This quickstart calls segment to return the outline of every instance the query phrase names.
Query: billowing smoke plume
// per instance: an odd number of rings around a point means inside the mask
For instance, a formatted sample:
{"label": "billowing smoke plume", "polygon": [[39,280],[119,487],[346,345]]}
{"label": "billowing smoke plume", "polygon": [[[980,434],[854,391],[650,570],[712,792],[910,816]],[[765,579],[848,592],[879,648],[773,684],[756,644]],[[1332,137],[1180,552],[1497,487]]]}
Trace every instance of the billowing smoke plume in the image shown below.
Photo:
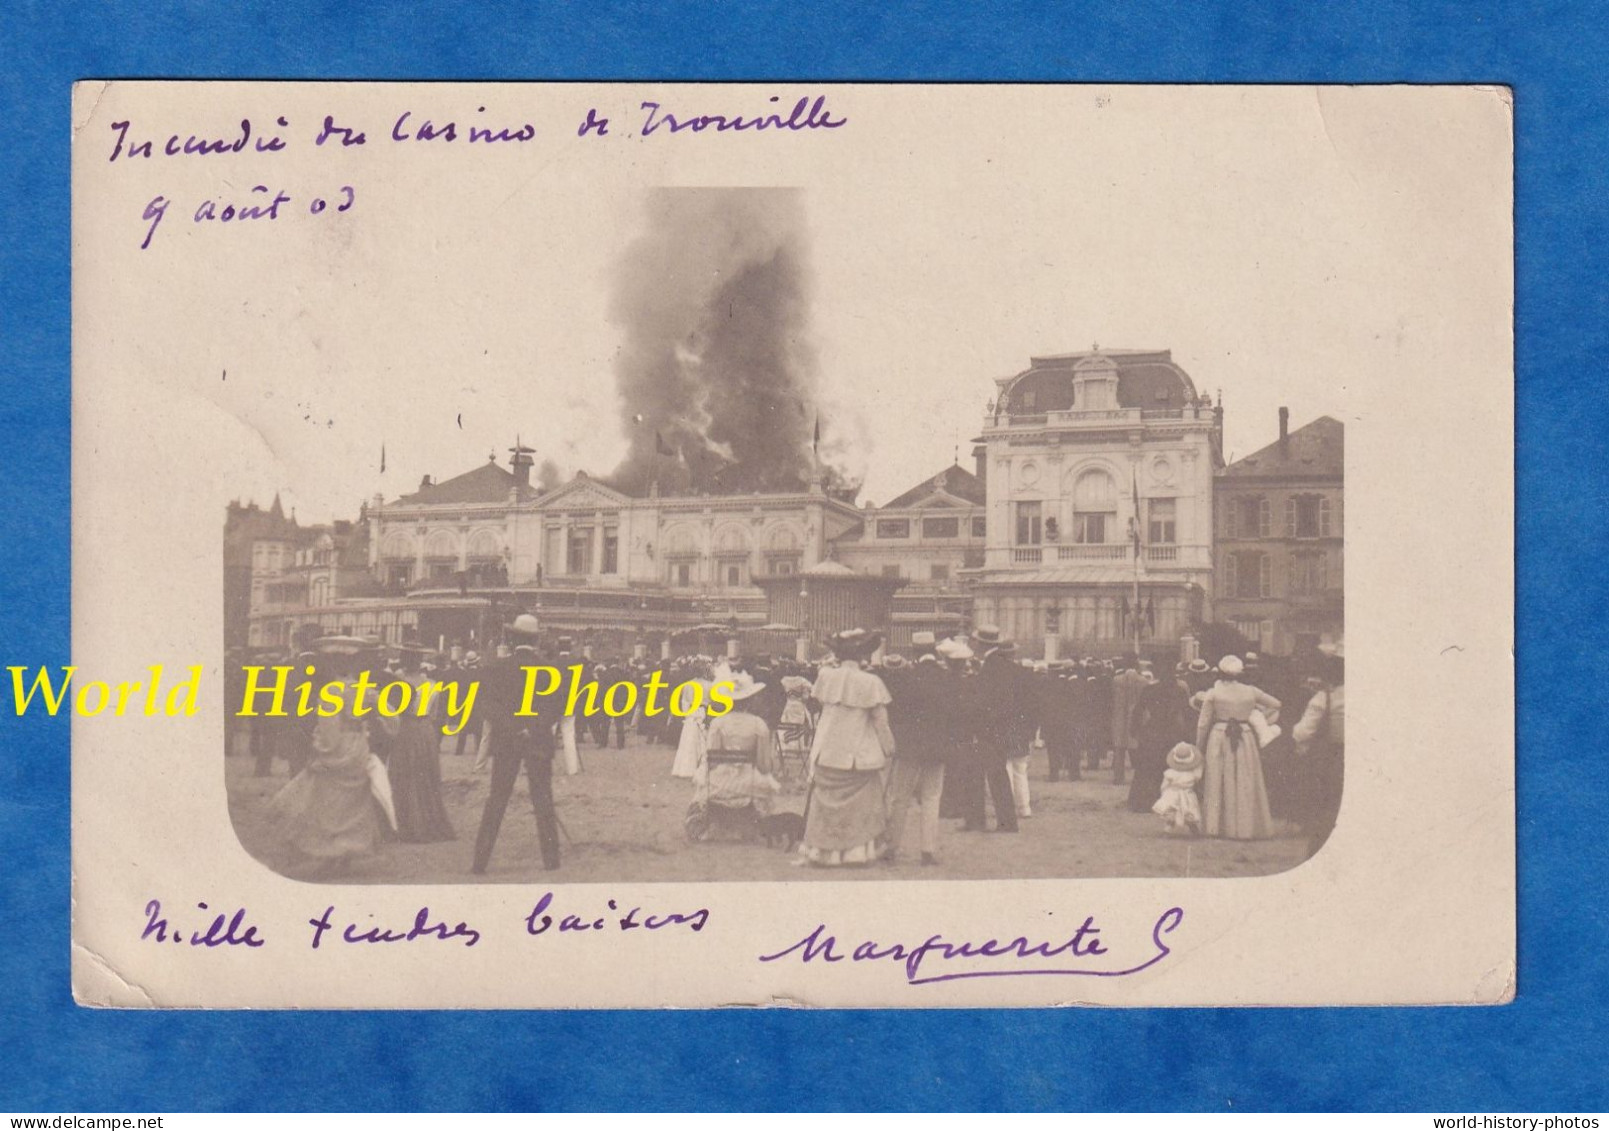
{"label": "billowing smoke plume", "polygon": [[537,469],[537,485],[541,491],[550,491],[565,483],[566,477],[560,466],[553,459],[543,459]]}
{"label": "billowing smoke plume", "polygon": [[805,217],[797,189],[660,189],[647,200],[646,231],[630,244],[617,267],[611,317],[626,333],[614,368],[630,450],[611,480],[627,492],[640,493],[657,480],[665,493],[803,490],[815,470],[818,433],[823,476],[830,491],[854,493],[848,475],[832,460],[842,427],[822,409],[816,356],[810,342],[810,304]]}

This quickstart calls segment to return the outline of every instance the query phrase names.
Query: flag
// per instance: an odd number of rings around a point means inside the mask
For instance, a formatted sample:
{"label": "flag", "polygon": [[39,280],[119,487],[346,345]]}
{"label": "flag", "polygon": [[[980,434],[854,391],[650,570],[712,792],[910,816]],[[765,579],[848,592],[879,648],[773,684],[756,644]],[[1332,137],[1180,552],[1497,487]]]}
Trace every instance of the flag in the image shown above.
{"label": "flag", "polygon": [[819,414],[817,414],[814,427],[813,442],[813,452],[819,455],[819,446],[821,435]]}
{"label": "flag", "polygon": [[386,449],[383,441],[380,462],[380,473],[384,473],[386,470]]}
{"label": "flag", "polygon": [[656,454],[663,456],[671,456],[675,454],[665,440],[660,432],[655,430],[655,440]]}

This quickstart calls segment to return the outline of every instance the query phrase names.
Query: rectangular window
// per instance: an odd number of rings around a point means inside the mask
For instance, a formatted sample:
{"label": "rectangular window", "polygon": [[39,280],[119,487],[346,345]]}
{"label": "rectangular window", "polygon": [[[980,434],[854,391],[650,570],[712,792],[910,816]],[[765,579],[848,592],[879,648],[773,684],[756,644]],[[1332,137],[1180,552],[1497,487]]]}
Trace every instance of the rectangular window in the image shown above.
{"label": "rectangular window", "polygon": [[1326,557],[1321,553],[1299,553],[1293,557],[1290,590],[1294,594],[1312,595],[1321,593],[1328,588]]}
{"label": "rectangular window", "polygon": [[1115,513],[1075,513],[1074,539],[1077,544],[1103,544],[1107,542],[1110,530],[1115,527]]}
{"label": "rectangular window", "polygon": [[692,573],[693,563],[689,561],[672,562],[669,567],[671,584],[676,587],[687,588],[692,584]]}
{"label": "rectangular window", "polygon": [[743,585],[742,575],[743,571],[741,563],[728,562],[723,564],[722,569],[723,584],[730,588]]}
{"label": "rectangular window", "polygon": [[1016,544],[1021,545],[1039,545],[1042,541],[1042,504],[1037,501],[1016,503]]}
{"label": "rectangular window", "polygon": [[1148,522],[1147,541],[1152,544],[1172,544],[1176,542],[1176,500],[1171,498],[1153,498],[1148,501]]}
{"label": "rectangular window", "polygon": [[1329,498],[1315,495],[1300,495],[1288,499],[1286,505],[1286,516],[1287,536],[1305,539],[1331,537],[1332,510]]}
{"label": "rectangular window", "polygon": [[930,567],[930,579],[935,582],[947,582],[950,578],[950,566],[947,564],[933,563]]}
{"label": "rectangular window", "polygon": [[959,536],[959,517],[937,517],[935,518],[923,518],[922,523],[922,537],[927,538],[939,539],[944,538],[955,538]]}
{"label": "rectangular window", "polygon": [[976,538],[982,538],[986,537],[987,531],[986,516],[974,516],[971,522],[971,528],[972,536]]}
{"label": "rectangular window", "polygon": [[591,573],[592,561],[592,529],[585,526],[571,529],[569,537],[566,564],[566,572],[571,575],[583,575]]}
{"label": "rectangular window", "polygon": [[394,586],[404,586],[410,583],[411,579],[412,566],[408,563],[394,563],[388,568],[387,583]]}
{"label": "rectangular window", "polygon": [[1267,538],[1271,536],[1271,505],[1267,498],[1259,496],[1247,496],[1231,499],[1226,516],[1226,536],[1233,538]]}
{"label": "rectangular window", "polygon": [[880,539],[907,539],[910,535],[910,522],[906,519],[879,519],[876,524],[876,536]]}
{"label": "rectangular window", "polygon": [[1270,596],[1271,569],[1269,555],[1261,552],[1242,552],[1228,556],[1229,566],[1226,577],[1231,596],[1239,598],[1259,598]]}
{"label": "rectangular window", "polygon": [[799,558],[792,556],[783,556],[767,558],[767,569],[769,574],[773,576],[790,576],[798,572],[799,564]]}
{"label": "rectangular window", "polygon": [[606,529],[603,538],[601,573],[606,574],[614,574],[619,572],[618,563],[618,531],[614,529]]}

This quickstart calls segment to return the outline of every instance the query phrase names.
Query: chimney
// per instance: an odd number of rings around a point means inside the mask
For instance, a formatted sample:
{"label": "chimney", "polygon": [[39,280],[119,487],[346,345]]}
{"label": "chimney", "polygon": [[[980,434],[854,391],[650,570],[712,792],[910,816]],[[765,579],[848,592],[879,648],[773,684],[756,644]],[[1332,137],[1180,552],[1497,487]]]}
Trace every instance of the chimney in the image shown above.
{"label": "chimney", "polygon": [[987,460],[987,450],[985,445],[979,444],[973,448],[973,454],[975,461],[975,476],[982,484],[986,484]]}
{"label": "chimney", "polygon": [[1279,411],[1279,431],[1280,453],[1282,460],[1289,458],[1289,411],[1288,407],[1280,406]]}

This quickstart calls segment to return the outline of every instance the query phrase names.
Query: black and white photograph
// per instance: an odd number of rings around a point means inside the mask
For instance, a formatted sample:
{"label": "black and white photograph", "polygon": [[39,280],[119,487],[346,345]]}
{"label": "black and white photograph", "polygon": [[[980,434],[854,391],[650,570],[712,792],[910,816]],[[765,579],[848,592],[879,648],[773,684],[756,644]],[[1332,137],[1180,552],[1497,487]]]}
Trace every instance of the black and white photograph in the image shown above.
{"label": "black and white photograph", "polygon": [[[191,674],[196,709],[74,719],[75,816],[84,938],[83,995],[101,1001],[394,1006],[817,1004],[1142,1003],[1496,1001],[1512,994],[1511,108],[1502,92],[1475,88],[235,83],[115,83],[79,89],[75,155],[75,655],[84,681]],[[285,994],[189,968],[150,973],[149,938],[224,906],[317,955]],[[1337,966],[1279,944],[1297,930],[1350,939],[1389,889],[1405,910]],[[500,982],[523,946],[564,954],[557,983]],[[428,944],[434,979],[369,977],[421,965]],[[1353,743],[1346,742],[1348,660],[1354,669]]]}
{"label": "black and white photograph", "polygon": [[[974,374],[954,362],[881,404],[875,379],[860,389],[825,372],[823,336],[850,311],[823,284],[811,193],[795,188],[651,188],[622,202],[601,287],[563,296],[570,323],[590,322],[606,360],[561,377],[533,362],[490,366],[466,413],[450,412],[474,353],[425,365],[398,358],[375,384],[374,455],[316,493],[362,500],[320,522],[273,493],[230,500],[223,535],[228,700],[253,712],[234,721],[226,763],[233,823],[252,855],[291,876],[377,882],[531,881],[544,869],[572,881],[1264,875],[1296,865],[1322,846],[1339,810],[1344,745],[1343,424],[1317,384],[1288,382],[1305,420],[1218,350],[1218,337],[1157,308],[1151,335],[1110,347],[1061,340],[1105,328],[1088,314],[1046,319]],[[969,325],[890,325],[915,359],[937,335],[996,337],[1000,309],[981,305]],[[513,320],[548,285],[534,269],[528,287],[450,296]],[[295,712],[299,689],[371,674],[327,719]],[[1194,374],[1153,341],[1191,333]],[[478,464],[439,466],[478,439],[489,452]],[[526,688],[554,705],[521,718]],[[869,363],[838,346],[851,372]]]}

